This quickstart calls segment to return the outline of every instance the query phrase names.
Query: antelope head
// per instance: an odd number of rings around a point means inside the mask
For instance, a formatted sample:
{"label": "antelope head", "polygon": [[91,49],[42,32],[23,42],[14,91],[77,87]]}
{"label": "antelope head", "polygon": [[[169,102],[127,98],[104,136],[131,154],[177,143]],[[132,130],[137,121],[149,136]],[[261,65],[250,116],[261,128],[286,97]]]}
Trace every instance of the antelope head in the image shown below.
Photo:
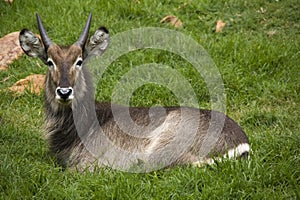
{"label": "antelope head", "polygon": [[98,55],[103,53],[107,49],[109,42],[109,35],[108,30],[104,27],[100,27],[94,34],[87,43],[88,36],[92,17],[91,13],[77,42],[67,47],[63,47],[56,44],[50,39],[44,27],[39,14],[36,15],[38,27],[40,33],[41,39],[29,30],[25,29],[21,30],[19,38],[21,47],[28,56],[40,58],[49,68],[46,83],[46,96],[49,89],[53,94],[53,99],[60,104],[69,105],[76,94],[74,87],[78,78],[82,72],[83,63],[89,54],[94,54]]}

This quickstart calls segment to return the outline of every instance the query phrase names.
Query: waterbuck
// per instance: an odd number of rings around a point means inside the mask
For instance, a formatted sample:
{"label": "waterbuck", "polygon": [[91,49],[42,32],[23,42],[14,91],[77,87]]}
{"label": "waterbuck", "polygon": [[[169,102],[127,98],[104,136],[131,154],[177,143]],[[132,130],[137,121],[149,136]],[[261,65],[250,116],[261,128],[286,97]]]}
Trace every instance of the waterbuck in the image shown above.
{"label": "waterbuck", "polygon": [[50,149],[62,166],[80,170],[88,169],[92,170],[97,166],[109,166],[125,170],[148,171],[162,167],[167,167],[184,164],[201,165],[205,163],[210,163],[222,158],[247,157],[250,149],[248,138],[239,125],[226,115],[216,111],[198,109],[187,107],[127,107],[110,103],[94,102],[94,92],[91,78],[84,64],[88,57],[93,54],[101,55],[107,48],[109,43],[109,31],[104,27],[99,28],[88,41],[88,36],[91,20],[91,13],[77,42],[67,47],[58,46],[50,39],[42,23],[40,16],[36,14],[41,39],[27,29],[21,30],[19,38],[21,47],[28,56],[40,58],[48,67],[45,86],[45,125],[48,137]]}

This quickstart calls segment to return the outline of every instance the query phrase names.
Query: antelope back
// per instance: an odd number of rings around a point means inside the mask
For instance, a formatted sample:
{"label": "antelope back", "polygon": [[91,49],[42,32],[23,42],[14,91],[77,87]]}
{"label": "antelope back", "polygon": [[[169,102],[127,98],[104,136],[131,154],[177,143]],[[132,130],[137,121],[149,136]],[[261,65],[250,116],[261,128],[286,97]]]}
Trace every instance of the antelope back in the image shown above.
{"label": "antelope back", "polygon": [[90,54],[101,54],[107,49],[109,42],[109,31],[104,27],[100,27],[93,35],[87,43],[87,41],[92,15],[90,14],[83,30],[77,42],[67,47],[63,47],[56,44],[50,39],[42,23],[41,17],[37,14],[36,16],[41,39],[28,29],[23,29],[20,33],[19,39],[21,47],[28,56],[40,58],[48,67],[48,71],[46,85],[46,90],[51,90],[55,96],[56,102],[63,104],[69,104],[76,94],[73,89],[81,73],[84,61]]}

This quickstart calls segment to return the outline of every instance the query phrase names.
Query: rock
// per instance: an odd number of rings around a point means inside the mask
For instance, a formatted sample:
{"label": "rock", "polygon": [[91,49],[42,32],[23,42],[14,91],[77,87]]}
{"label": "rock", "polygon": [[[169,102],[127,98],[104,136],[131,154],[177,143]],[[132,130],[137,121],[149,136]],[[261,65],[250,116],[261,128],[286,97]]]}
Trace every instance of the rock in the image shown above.
{"label": "rock", "polygon": [[20,46],[19,41],[19,32],[14,32],[9,34],[4,36],[5,37],[0,38],[0,71],[2,70],[6,70],[8,69],[8,65],[23,54],[23,52]]}
{"label": "rock", "polygon": [[25,78],[18,81],[11,87],[8,89],[12,92],[16,94],[23,94],[25,90],[27,90],[32,93],[38,94],[39,95],[44,87],[45,79],[45,75],[39,74],[33,74],[35,75],[30,75]]}

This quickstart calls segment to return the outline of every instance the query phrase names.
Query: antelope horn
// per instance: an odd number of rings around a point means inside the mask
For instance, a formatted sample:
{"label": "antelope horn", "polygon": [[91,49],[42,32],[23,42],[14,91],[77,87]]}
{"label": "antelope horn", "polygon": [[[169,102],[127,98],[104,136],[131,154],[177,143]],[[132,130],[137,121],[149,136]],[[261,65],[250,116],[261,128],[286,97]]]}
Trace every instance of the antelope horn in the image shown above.
{"label": "antelope horn", "polygon": [[87,21],[83,31],[82,32],[77,42],[78,45],[82,48],[84,48],[84,46],[88,37],[89,29],[90,29],[90,25],[92,17],[92,13],[90,13]]}
{"label": "antelope horn", "polygon": [[36,15],[38,26],[39,31],[43,42],[46,50],[47,52],[47,50],[53,43],[49,37],[42,23],[42,21],[38,13],[36,13]]}

